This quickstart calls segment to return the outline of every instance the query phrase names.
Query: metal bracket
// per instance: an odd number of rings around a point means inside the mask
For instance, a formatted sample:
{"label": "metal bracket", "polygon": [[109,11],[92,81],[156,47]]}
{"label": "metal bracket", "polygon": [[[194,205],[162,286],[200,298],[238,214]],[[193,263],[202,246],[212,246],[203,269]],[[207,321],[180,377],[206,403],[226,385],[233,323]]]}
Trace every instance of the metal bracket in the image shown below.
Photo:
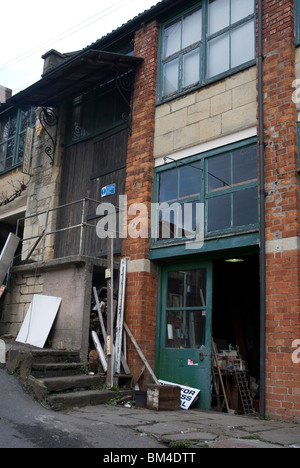
{"label": "metal bracket", "polygon": [[117,72],[115,76],[115,80],[116,86],[120,96],[127,105],[129,110],[129,113],[123,113],[122,118],[126,124],[128,128],[128,134],[132,136],[132,117],[133,97],[131,97],[131,101],[129,101],[127,96],[128,94],[132,95],[133,88],[134,84],[134,70],[129,72]]}
{"label": "metal bracket", "polygon": [[[50,144],[45,148],[45,153],[51,160],[50,164],[54,166],[54,161],[57,139],[58,117],[54,110],[51,108],[43,107],[40,113],[39,117],[40,123],[43,128],[48,136],[50,140]],[[55,133],[54,138],[51,134],[47,129],[55,127]]]}

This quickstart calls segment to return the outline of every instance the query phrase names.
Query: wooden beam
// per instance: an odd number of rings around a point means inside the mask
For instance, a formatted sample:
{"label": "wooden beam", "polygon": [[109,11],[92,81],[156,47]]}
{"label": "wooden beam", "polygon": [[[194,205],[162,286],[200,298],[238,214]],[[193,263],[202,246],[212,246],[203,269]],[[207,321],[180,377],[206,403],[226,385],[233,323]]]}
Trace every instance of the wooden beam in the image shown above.
{"label": "wooden beam", "polygon": [[129,328],[126,323],[125,321],[124,323],[124,328],[126,331],[137,351],[139,355],[146,367],[150,374],[156,385],[159,385],[158,379],[156,377],[146,358],[142,352],[140,348],[132,334]]}

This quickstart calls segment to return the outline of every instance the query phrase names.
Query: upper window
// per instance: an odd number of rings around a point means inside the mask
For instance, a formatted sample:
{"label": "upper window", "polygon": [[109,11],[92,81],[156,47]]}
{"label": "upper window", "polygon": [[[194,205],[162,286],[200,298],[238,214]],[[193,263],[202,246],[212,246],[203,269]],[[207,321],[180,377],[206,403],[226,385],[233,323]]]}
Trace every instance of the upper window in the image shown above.
{"label": "upper window", "polygon": [[24,153],[27,127],[35,127],[35,109],[31,108],[26,109],[18,110],[8,114],[0,120],[0,173],[9,170],[22,163]]}
{"label": "upper window", "polygon": [[179,94],[239,68],[247,65],[255,59],[255,0],[204,0],[198,6],[188,10],[162,26],[161,51],[161,65],[159,95],[160,100]]}
{"label": "upper window", "polygon": [[[257,145],[253,139],[227,147],[185,160],[178,161],[156,169],[157,176],[154,197],[156,203],[152,221],[152,235],[154,242],[182,241],[182,239],[192,238],[196,231],[197,225],[203,225],[205,237],[207,238],[256,229],[259,221],[258,205],[258,166]],[[204,209],[200,212],[200,204]]]}

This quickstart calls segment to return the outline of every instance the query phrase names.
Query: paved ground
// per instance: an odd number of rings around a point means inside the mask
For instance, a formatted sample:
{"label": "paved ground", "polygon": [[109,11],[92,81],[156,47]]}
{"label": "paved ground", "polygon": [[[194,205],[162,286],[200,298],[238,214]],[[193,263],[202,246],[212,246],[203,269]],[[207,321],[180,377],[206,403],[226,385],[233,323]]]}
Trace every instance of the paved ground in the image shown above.
{"label": "paved ground", "polygon": [[192,448],[300,448],[300,425],[275,421],[263,421],[256,417],[235,416],[209,411],[194,410],[169,412],[156,412],[144,409],[117,407],[106,405],[76,409],[69,412],[73,417],[84,418],[92,424],[98,422],[124,428],[129,428],[142,438],[152,437],[167,446],[171,443],[176,447],[182,446]]}
{"label": "paved ground", "polygon": [[[196,448],[300,448],[300,425],[278,421],[263,421],[258,417],[237,416],[207,411],[194,410],[169,412],[156,412],[145,409],[129,408],[107,405],[91,406],[58,413],[46,409],[33,400],[31,396],[22,391],[20,383],[16,377],[9,376],[5,370],[0,370],[0,447],[5,447],[7,442],[16,447],[22,447],[25,440],[31,446],[47,447],[50,441],[50,446],[121,448],[146,448],[150,449],[167,448],[172,443],[173,447]],[[40,440],[35,439],[40,432]]]}

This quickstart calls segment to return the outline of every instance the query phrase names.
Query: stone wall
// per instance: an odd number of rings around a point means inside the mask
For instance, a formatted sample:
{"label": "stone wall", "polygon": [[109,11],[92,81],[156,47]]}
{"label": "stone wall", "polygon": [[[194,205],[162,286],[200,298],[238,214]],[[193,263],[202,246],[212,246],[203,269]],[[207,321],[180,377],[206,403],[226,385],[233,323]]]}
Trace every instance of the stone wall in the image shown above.
{"label": "stone wall", "polygon": [[63,259],[15,267],[11,271],[12,275],[8,289],[0,306],[0,336],[4,334],[11,334],[16,337],[21,327],[32,300],[34,294],[40,294],[62,298],[61,306],[49,338],[48,346],[53,349],[79,350],[85,358],[88,350],[92,281],[94,265],[102,264],[100,260],[93,260],[82,257],[71,257],[67,259]]}
{"label": "stone wall", "polygon": [[256,126],[257,109],[256,94],[256,67],[252,67],[233,76],[199,90],[186,96],[158,106],[156,112],[156,123],[154,153],[156,159],[179,151],[185,148],[195,146],[251,127]]}
{"label": "stone wall", "polygon": [[[54,159],[54,165],[44,151],[49,144],[49,137],[39,123],[39,119],[37,119],[37,127],[32,159],[32,175],[28,191],[26,216],[32,216],[58,206],[59,202],[61,171],[61,161],[63,150],[65,119],[64,109],[61,107],[58,121],[56,149]],[[34,217],[25,222],[24,238],[30,238],[34,236],[40,236],[45,228],[46,214]],[[44,260],[53,259],[55,237],[49,235],[46,239]],[[51,212],[48,221],[48,231],[53,231],[56,226],[56,212]],[[30,259],[37,261],[41,260],[42,243],[41,242]],[[26,252],[28,252],[37,239],[35,239],[24,243],[23,250],[23,259],[26,258]],[[56,127],[48,129],[53,136],[55,135]],[[42,109],[39,109],[37,113],[38,117]]]}

